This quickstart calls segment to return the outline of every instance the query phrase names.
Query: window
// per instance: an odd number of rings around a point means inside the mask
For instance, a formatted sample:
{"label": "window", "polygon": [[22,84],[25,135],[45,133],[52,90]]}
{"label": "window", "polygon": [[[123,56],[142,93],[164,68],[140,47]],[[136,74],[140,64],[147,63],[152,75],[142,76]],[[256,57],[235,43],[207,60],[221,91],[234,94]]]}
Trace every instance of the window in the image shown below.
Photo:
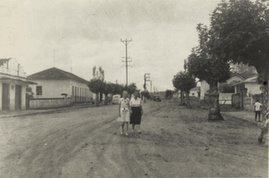
{"label": "window", "polygon": [[36,86],[36,95],[41,96],[42,94],[42,86]]}

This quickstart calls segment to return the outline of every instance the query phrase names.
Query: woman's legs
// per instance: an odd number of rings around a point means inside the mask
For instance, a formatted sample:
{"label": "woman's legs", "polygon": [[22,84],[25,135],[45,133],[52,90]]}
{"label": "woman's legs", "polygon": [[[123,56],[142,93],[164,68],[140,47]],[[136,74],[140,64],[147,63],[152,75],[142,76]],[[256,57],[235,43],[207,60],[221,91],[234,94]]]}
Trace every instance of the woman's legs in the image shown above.
{"label": "woman's legs", "polygon": [[125,122],[122,122],[121,129],[121,134],[122,136],[124,132],[124,128]]}
{"label": "woman's legs", "polygon": [[125,135],[129,136],[128,135],[128,124],[129,126],[128,122],[125,122],[126,126],[126,130]]}

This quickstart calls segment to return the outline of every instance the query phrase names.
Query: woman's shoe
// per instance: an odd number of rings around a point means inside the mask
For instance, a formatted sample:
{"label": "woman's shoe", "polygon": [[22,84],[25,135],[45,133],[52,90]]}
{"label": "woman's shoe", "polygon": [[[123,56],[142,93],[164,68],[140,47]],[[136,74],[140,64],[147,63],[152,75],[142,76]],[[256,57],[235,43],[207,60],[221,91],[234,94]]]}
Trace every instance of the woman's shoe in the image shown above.
{"label": "woman's shoe", "polygon": [[126,131],[125,135],[128,136],[129,135]]}

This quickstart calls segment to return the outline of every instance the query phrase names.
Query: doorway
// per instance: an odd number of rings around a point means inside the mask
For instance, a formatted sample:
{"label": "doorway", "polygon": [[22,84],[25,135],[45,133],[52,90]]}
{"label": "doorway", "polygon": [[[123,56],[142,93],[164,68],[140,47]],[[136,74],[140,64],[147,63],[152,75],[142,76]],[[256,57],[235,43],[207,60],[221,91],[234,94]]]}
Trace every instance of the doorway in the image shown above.
{"label": "doorway", "polygon": [[10,103],[10,99],[9,94],[10,96],[9,92],[10,94],[10,85],[5,83],[3,83],[2,86],[2,110],[4,111],[8,111],[9,109]]}

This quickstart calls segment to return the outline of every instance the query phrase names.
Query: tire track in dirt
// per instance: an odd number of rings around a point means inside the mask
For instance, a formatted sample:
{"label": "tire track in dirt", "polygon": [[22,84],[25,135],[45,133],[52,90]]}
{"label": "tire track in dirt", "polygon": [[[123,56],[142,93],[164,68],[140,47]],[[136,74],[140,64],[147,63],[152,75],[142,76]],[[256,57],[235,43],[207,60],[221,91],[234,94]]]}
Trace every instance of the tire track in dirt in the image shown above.
{"label": "tire track in dirt", "polygon": [[[56,177],[61,174],[60,170],[61,166],[74,156],[79,152],[82,145],[84,139],[91,137],[92,138],[95,134],[97,132],[115,120],[116,119],[111,119],[98,123],[93,126],[91,119],[84,122],[74,125],[67,129],[62,130],[58,130],[47,135],[43,138],[39,139],[37,144],[35,140],[32,145],[32,146],[18,153],[14,153],[13,155],[20,155],[21,159],[16,166],[23,167],[22,176],[20,172],[17,177],[50,177]],[[12,155],[7,158],[8,162]],[[44,145],[44,143],[49,143],[48,145]]]}
{"label": "tire track in dirt", "polygon": [[[94,142],[102,140],[102,144],[95,144],[92,151],[95,156],[96,154],[96,160],[95,164],[98,165],[105,166],[107,163],[107,159],[106,161],[105,155],[108,150],[110,150],[113,145],[113,142],[111,141],[115,140],[116,135],[114,134],[113,133],[113,129],[115,132],[116,123],[113,123],[107,127],[100,130],[99,131],[91,141]],[[93,170],[92,167],[88,170],[87,175],[89,177],[94,177],[94,168]],[[90,144],[92,143],[88,143],[88,146],[92,145]]]}
{"label": "tire track in dirt", "polygon": [[[137,177],[137,173],[139,173],[143,172],[143,177],[150,177],[159,178],[163,178],[163,176],[152,164],[149,159],[146,159],[143,155],[138,143],[132,143],[134,144],[123,145],[123,153],[125,160],[126,158],[127,165],[130,171],[133,178],[135,178]],[[135,171],[133,169],[134,167],[139,169]],[[128,151],[132,150],[132,152],[131,153]],[[140,161],[139,162],[137,158],[139,158]]]}

